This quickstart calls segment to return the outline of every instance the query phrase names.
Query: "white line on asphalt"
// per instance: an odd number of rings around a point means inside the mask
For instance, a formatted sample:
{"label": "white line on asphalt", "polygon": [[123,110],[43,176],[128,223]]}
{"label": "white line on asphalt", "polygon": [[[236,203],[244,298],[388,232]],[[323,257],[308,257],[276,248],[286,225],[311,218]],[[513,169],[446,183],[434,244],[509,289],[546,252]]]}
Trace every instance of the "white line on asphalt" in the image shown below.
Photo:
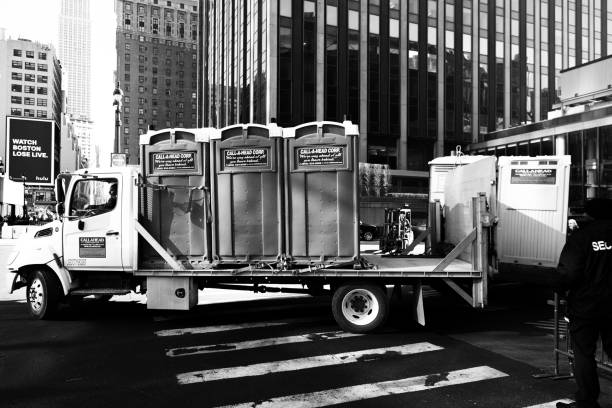
{"label": "white line on asphalt", "polygon": [[324,355],[280,361],[262,363],[245,366],[231,367],[190,372],[177,375],[178,383],[182,385],[228,379],[263,375],[282,372],[292,371],[358,362],[364,362],[383,359],[389,357],[413,354],[443,349],[441,347],[425,342],[406,345],[365,350],[329,355]]}
{"label": "white line on asphalt", "polygon": [[429,375],[375,383],[352,386],[315,392],[292,395],[274,398],[259,402],[251,402],[227,406],[223,408],[233,407],[238,408],[254,407],[261,408],[283,407],[302,408],[313,408],[364,400],[391,395],[403,394],[437,388],[505,377],[509,375],[487,366],[481,366],[465,369]]}
{"label": "white line on asphalt", "polygon": [[562,400],[557,400],[541,404],[529,406],[524,408],[555,408],[557,402],[571,403],[574,400],[566,399],[560,399]]}
{"label": "white line on asphalt", "polygon": [[220,352],[250,349],[280,345],[296,343],[312,342],[345,338],[360,336],[360,334],[356,334],[339,331],[333,332],[325,332],[283,337],[270,338],[257,340],[234,343],[214,344],[175,348],[168,349],[166,355],[170,357],[177,357]]}
{"label": "white line on asphalt", "polygon": [[263,322],[258,322],[212,326],[195,327],[163,330],[156,331],[155,334],[162,337],[171,336],[175,336],[193,334],[203,334],[245,329],[280,326],[295,323],[302,323],[316,321],[320,321],[320,319],[307,318],[305,319],[288,319],[283,321]]}

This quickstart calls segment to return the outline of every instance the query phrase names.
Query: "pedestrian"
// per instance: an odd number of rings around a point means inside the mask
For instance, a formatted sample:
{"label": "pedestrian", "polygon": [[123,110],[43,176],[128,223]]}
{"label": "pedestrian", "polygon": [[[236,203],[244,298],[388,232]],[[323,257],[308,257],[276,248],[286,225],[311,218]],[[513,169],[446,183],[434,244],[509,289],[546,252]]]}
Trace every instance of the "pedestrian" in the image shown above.
{"label": "pedestrian", "polygon": [[599,407],[598,400],[600,389],[595,356],[598,338],[601,336],[604,352],[612,358],[612,199],[593,199],[586,202],[585,209],[588,217],[596,221],[576,230],[569,236],[560,256],[558,267],[558,288],[567,292],[569,326],[574,356],[574,376],[577,387],[575,403],[557,403],[557,407],[578,407],[583,408]]}
{"label": "pedestrian", "polygon": [[568,220],[568,226],[567,235],[569,236],[575,232],[579,229],[579,226],[576,220],[572,218]]}

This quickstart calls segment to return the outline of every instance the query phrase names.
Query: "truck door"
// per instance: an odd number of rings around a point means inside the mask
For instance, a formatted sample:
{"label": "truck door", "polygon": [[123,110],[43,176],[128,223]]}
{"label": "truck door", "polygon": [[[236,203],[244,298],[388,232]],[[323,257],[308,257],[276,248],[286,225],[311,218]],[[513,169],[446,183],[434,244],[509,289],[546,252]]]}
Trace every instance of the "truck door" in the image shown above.
{"label": "truck door", "polygon": [[110,174],[98,177],[87,176],[77,179],[74,183],[67,201],[67,218],[64,224],[63,244],[65,265],[70,269],[87,270],[123,270],[122,259],[122,215],[121,196],[122,189],[121,176]]}

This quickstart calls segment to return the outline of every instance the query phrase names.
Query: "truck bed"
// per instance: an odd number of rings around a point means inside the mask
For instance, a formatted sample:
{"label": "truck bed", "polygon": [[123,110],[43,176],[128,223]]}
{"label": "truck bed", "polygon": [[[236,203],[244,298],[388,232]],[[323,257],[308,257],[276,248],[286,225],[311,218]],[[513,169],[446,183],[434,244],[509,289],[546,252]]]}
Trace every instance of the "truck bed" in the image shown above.
{"label": "truck bed", "polygon": [[246,277],[250,276],[263,277],[311,277],[315,276],[326,277],[384,277],[388,278],[415,277],[437,277],[478,278],[482,276],[482,272],[474,270],[471,263],[458,259],[454,259],[444,268],[435,268],[443,262],[444,258],[421,257],[383,257],[375,255],[366,255],[361,258],[366,262],[351,264],[342,263],[336,264],[314,265],[292,269],[279,269],[272,267],[263,267],[255,265],[243,267],[233,267],[222,266],[218,267],[208,266],[202,268],[177,270],[165,269],[140,269],[133,272],[136,276],[175,276],[198,277]]}

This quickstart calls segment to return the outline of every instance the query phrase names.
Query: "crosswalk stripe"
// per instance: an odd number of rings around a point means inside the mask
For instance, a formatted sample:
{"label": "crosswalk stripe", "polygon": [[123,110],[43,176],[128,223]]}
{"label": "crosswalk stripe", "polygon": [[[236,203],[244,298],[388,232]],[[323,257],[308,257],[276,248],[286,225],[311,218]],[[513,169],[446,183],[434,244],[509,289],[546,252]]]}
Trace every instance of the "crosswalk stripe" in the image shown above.
{"label": "crosswalk stripe", "polygon": [[345,387],[309,393],[299,394],[274,398],[263,401],[243,403],[224,407],[244,408],[256,406],[260,408],[288,407],[297,408],[313,408],[345,403],[392,395],[403,394],[437,388],[505,377],[509,375],[487,366],[480,366],[471,368],[423,376]]}
{"label": "crosswalk stripe", "polygon": [[155,331],[156,335],[161,337],[186,335],[195,334],[203,334],[245,329],[269,327],[281,326],[296,323],[306,323],[314,321],[320,321],[320,319],[308,318],[304,319],[288,319],[283,321],[263,322],[257,322],[211,326],[195,327],[163,330]]}
{"label": "crosswalk stripe", "polygon": [[557,402],[571,403],[573,401],[569,399],[560,399],[562,400],[557,400],[549,402],[536,405],[534,405],[524,408],[555,408]]}
{"label": "crosswalk stripe", "polygon": [[182,385],[195,383],[208,382],[226,379],[265,375],[267,374],[299,370],[358,362],[363,362],[383,359],[388,357],[413,354],[438,350],[443,348],[426,342],[406,345],[365,350],[336,354],[324,355],[280,361],[262,363],[250,365],[188,372],[177,375],[178,383]]}
{"label": "crosswalk stripe", "polygon": [[191,355],[250,349],[272,346],[299,343],[348,338],[357,336],[361,336],[361,334],[350,333],[339,331],[329,332],[314,333],[301,335],[271,338],[233,343],[216,344],[185,347],[168,349],[166,355],[170,357],[191,356]]}

